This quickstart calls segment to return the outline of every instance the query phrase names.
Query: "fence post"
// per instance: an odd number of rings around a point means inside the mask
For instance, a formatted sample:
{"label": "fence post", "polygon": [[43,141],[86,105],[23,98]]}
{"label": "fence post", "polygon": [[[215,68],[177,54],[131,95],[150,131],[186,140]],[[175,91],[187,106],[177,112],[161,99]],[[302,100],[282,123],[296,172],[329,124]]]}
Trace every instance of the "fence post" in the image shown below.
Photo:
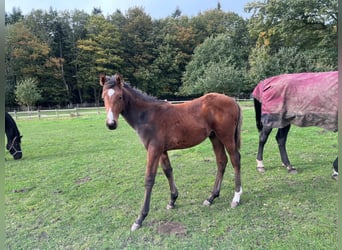
{"label": "fence post", "polygon": [[40,120],[41,116],[40,114],[40,110],[37,110],[38,119]]}

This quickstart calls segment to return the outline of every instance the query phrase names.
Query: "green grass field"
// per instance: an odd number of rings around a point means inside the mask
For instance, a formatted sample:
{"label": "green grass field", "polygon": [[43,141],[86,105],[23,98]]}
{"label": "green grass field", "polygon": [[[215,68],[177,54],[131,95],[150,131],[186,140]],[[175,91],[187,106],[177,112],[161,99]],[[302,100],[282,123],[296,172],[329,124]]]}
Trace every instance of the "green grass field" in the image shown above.
{"label": "green grass field", "polygon": [[23,159],[15,162],[6,151],[5,172],[5,187],[6,249],[200,249],[337,249],[337,182],[331,179],[332,162],[337,154],[337,134],[324,131],[319,128],[299,128],[293,126],[289,134],[287,147],[290,159],[298,171],[298,175],[291,175],[282,167],[273,131],[265,148],[264,162],[267,170],[265,174],[257,173],[255,160],[258,142],[258,134],[255,127],[254,112],[250,105],[243,104],[242,154],[242,175],[243,193],[240,206],[231,210],[230,204],[234,191],[233,172],[230,163],[227,168],[220,195],[210,207],[203,206],[202,202],[208,197],[213,187],[216,171],[214,154],[208,140],[198,146],[185,150],[173,151],[169,153],[179,193],[175,210],[166,210],[169,194],[168,182],[160,169],[158,173],[152,196],[150,213],[139,230],[130,233],[130,227],[139,214],[143,199],[146,153],[135,132],[121,119],[117,131],[109,131],[105,125],[105,114],[55,119],[41,119],[19,120],[17,124],[23,136]]}

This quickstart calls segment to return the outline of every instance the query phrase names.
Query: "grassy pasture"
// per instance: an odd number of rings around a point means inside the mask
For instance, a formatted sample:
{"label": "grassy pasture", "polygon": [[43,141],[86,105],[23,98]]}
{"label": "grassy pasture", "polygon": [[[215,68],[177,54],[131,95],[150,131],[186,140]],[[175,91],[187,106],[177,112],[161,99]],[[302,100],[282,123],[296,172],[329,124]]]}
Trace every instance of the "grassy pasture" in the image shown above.
{"label": "grassy pasture", "polygon": [[288,151],[290,159],[298,170],[298,175],[290,175],[281,167],[279,155],[273,132],[265,148],[266,174],[260,174],[255,170],[258,135],[255,127],[254,112],[250,105],[242,104],[244,119],[242,133],[242,176],[243,192],[241,205],[234,209],[230,209],[230,202],[233,197],[233,173],[230,163],[227,168],[220,195],[211,207],[206,207],[201,204],[210,194],[215,178],[216,168],[214,155],[209,141],[189,149],[169,152],[179,193],[175,210],[166,210],[169,195],[168,182],[160,170],[153,190],[150,213],[144,222],[142,228],[132,233],[129,229],[139,213],[143,201],[146,153],[135,132],[121,119],[117,131],[108,131],[104,123],[105,114],[45,120],[41,119],[19,120],[18,125],[23,135],[23,160],[15,161],[5,152],[5,187],[6,249],[297,249],[337,249],[337,182],[330,178],[333,161],[337,153],[337,134],[324,131],[318,128],[302,128],[292,127],[288,140]]}

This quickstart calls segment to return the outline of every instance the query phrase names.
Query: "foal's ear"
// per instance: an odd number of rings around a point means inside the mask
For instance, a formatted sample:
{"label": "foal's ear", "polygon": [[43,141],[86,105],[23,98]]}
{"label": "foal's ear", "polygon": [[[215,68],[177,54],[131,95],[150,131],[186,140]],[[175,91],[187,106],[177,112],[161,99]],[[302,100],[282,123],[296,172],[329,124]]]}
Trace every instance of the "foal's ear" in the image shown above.
{"label": "foal's ear", "polygon": [[123,79],[122,75],[118,73],[117,73],[114,75],[115,81],[120,87],[123,87],[124,82]]}
{"label": "foal's ear", "polygon": [[100,85],[103,86],[104,86],[104,85],[106,81],[106,76],[104,74],[100,74]]}

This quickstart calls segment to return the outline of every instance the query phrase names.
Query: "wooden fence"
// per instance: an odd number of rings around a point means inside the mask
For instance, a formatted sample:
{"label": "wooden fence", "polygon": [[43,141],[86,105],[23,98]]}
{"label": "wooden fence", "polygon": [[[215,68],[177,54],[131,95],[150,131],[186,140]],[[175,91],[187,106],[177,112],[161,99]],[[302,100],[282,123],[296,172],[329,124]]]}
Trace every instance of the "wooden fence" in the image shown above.
{"label": "wooden fence", "polygon": [[83,108],[61,109],[42,110],[30,111],[19,111],[9,112],[9,113],[13,118],[17,120],[20,119],[32,119],[37,118],[35,119],[52,118],[74,117],[77,117],[83,115],[99,114],[103,114],[106,112],[105,111],[104,107],[93,107],[91,108]]}
{"label": "wooden fence", "polygon": [[[24,111],[14,111],[8,113],[16,120],[21,119],[40,119],[55,118],[76,117],[84,115],[101,114],[105,114],[105,109],[102,105],[102,107],[96,107],[84,108],[78,107],[70,109],[54,109],[46,110]],[[252,101],[249,99],[239,99],[236,101],[246,103]],[[170,101],[170,103],[175,103],[173,104],[179,103],[186,102],[184,101]]]}

